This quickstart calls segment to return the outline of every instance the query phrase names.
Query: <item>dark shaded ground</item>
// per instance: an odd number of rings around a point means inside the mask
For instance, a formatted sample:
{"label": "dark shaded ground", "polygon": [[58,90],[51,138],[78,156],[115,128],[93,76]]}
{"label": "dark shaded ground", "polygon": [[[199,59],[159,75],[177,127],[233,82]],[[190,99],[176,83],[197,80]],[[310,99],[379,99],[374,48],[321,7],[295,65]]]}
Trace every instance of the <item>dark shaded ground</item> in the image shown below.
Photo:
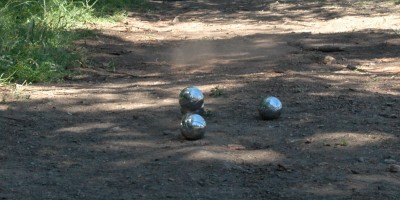
{"label": "dark shaded ground", "polygon": [[[400,165],[400,115],[399,56],[398,36],[391,30],[360,31],[328,34],[294,33],[260,33],[221,39],[142,41],[129,41],[125,39],[130,33],[111,31],[106,34],[99,32],[95,38],[81,43],[88,50],[91,67],[80,69],[85,73],[61,84],[32,86],[22,91],[32,97],[27,100],[13,100],[0,104],[0,199],[285,199],[400,199],[400,174],[388,171],[391,164]],[[207,118],[207,132],[204,140],[186,141],[180,137],[179,128],[180,115],[177,97],[182,88],[196,84],[208,97],[211,89],[217,86],[224,88],[224,96],[206,99],[206,106],[210,114]],[[257,114],[257,104],[264,95],[276,95],[284,103],[284,114],[278,120],[262,121]],[[218,7],[234,10],[242,5],[251,12],[272,3],[264,1],[234,1],[230,4],[211,0]],[[308,47],[332,45],[341,47],[342,51],[325,53]],[[202,10],[213,12],[214,6],[188,1]],[[336,63],[326,65],[323,61],[326,55],[336,57]],[[359,70],[353,71],[345,68],[349,64],[357,66]],[[177,4],[171,3],[160,4],[170,8]],[[209,13],[202,13],[204,19],[210,17]],[[311,3],[306,5],[318,7],[319,3]],[[304,9],[301,3],[295,9]],[[336,13],[337,18],[345,13]]]}

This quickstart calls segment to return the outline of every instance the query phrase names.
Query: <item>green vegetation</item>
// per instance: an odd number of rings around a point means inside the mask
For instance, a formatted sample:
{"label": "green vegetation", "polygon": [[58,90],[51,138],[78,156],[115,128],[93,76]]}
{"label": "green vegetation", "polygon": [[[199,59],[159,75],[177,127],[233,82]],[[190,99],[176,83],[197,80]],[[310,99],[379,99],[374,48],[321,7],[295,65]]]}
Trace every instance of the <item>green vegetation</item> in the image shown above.
{"label": "green vegetation", "polygon": [[147,0],[100,0],[96,0],[95,9],[96,16],[102,16],[107,15],[114,16],[119,13],[126,11],[127,8],[132,10],[133,9],[146,10],[151,9],[151,7]]}
{"label": "green vegetation", "polygon": [[342,138],[339,144],[341,146],[348,146],[348,141],[344,138]]}
{"label": "green vegetation", "polygon": [[72,72],[71,69],[82,64],[80,52],[73,50],[72,42],[77,39],[88,35],[89,31],[85,30],[85,24],[89,22],[97,22],[117,20],[121,20],[127,14],[122,8],[147,8],[146,0],[104,0],[100,1],[96,0],[41,0],[37,1],[19,0],[0,1],[0,31],[1,35],[0,40],[0,84],[11,82],[50,82],[59,81]]}
{"label": "green vegetation", "polygon": [[225,92],[224,88],[220,87],[221,86],[217,86],[213,88],[212,88],[210,92],[210,95],[208,96],[217,97],[221,96],[225,94]]}

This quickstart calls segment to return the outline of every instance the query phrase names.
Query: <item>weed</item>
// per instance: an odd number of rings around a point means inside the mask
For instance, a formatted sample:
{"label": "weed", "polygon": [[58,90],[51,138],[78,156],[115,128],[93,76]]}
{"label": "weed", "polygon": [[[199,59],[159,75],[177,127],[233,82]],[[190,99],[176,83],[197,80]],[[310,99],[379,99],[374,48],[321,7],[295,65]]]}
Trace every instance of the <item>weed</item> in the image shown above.
{"label": "weed", "polygon": [[204,116],[207,117],[211,117],[215,114],[214,113],[212,110],[208,109],[207,108],[204,112]]}
{"label": "weed", "polygon": [[4,73],[0,75],[0,86],[2,86],[10,84],[10,83],[12,79],[12,74],[7,77],[4,77]]}
{"label": "weed", "polygon": [[225,95],[225,91],[224,88],[219,87],[221,86],[217,86],[213,88],[212,88],[210,92],[210,95],[208,95],[214,97],[218,97],[224,95]]}
{"label": "weed", "polygon": [[148,10],[152,8],[150,4],[149,4],[147,0],[122,0],[106,1],[102,0],[104,1],[98,1],[94,7],[96,8],[96,16],[113,15],[122,11],[126,11],[126,7],[130,7],[130,8],[138,10]]}
{"label": "weed", "polygon": [[6,103],[7,101],[18,100],[29,100],[31,96],[25,92],[24,91],[24,87],[28,85],[29,84],[25,82],[21,84],[15,84],[7,83],[7,85],[0,85],[1,97],[0,103]]}
{"label": "weed", "polygon": [[116,12],[111,16],[110,15],[109,19],[116,22],[124,20],[128,15],[129,14],[125,11],[120,11]]}
{"label": "weed", "polygon": [[73,50],[72,41],[84,37],[91,35],[91,31],[86,29],[85,24],[90,23],[110,22],[121,20],[127,16],[126,12],[122,9],[134,5],[146,7],[146,0],[123,0],[109,1],[87,0],[43,0],[39,1],[19,0],[8,0],[6,1],[0,1],[0,75],[1,73],[0,83],[11,82],[15,82],[20,83],[25,81],[32,82],[55,82],[60,81],[65,77],[72,73],[72,69],[76,66],[82,66],[86,65],[86,59],[81,52]]}
{"label": "weed", "polygon": [[111,60],[111,61],[104,63],[103,64],[104,67],[106,67],[107,71],[112,72],[116,72],[116,64],[114,60]]}
{"label": "weed", "polygon": [[344,138],[342,138],[339,144],[341,146],[348,146],[348,141]]}

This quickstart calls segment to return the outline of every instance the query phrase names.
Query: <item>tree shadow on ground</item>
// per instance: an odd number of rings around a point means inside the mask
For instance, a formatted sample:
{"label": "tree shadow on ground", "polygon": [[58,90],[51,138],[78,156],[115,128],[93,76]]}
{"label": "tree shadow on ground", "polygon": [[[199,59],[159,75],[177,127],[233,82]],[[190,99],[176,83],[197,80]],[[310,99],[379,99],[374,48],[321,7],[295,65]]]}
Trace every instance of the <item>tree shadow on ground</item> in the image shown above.
{"label": "tree shadow on ground", "polygon": [[[104,40],[100,39],[92,41],[88,40],[82,45],[90,51],[97,52],[90,56],[91,64],[98,67],[91,71],[112,75],[108,77],[145,78],[162,76],[170,81],[176,79],[175,75],[191,74],[212,76],[216,74],[222,76],[248,75],[261,72],[283,72],[287,70],[299,72],[319,73],[341,71],[347,72],[344,68],[348,64],[363,66],[373,71],[362,74],[362,68],[358,69],[361,74],[351,73],[355,76],[371,75],[392,76],[392,73],[387,73],[382,69],[379,73],[379,68],[386,67],[380,64],[399,57],[400,41],[397,35],[390,30],[381,30],[377,31],[365,31],[345,33],[325,34],[294,33],[282,34],[258,34],[234,37],[226,39],[208,39],[181,41],[164,41],[160,43],[149,42],[131,43],[127,40],[117,38]],[[335,64],[328,64],[324,63],[325,56],[332,56],[336,58]],[[324,49],[333,49],[333,52],[325,52]],[[243,63],[248,63],[249,67],[243,67]],[[103,38],[99,32],[98,37]]]}
{"label": "tree shadow on ground", "polygon": [[[380,67],[378,60],[385,58],[398,59],[398,45],[385,43],[396,36],[383,30],[372,33],[361,32],[313,35],[309,34],[259,34],[221,40],[167,41],[162,44],[130,43],[120,38],[107,36],[108,43],[87,43],[85,47],[92,53],[90,59],[99,64],[89,69],[88,77],[57,85],[47,91],[49,96],[41,98],[3,104],[0,111],[0,159],[2,163],[0,171],[0,197],[4,199],[20,199],[28,197],[35,199],[74,199],[79,198],[102,199],[239,199],[294,198],[309,199],[332,198],[399,198],[399,174],[389,172],[385,159],[400,160],[398,118],[400,114],[398,85],[383,85],[387,83],[395,83],[397,79],[391,79],[393,72],[373,72],[374,64],[363,72],[351,71],[342,66],[350,62],[367,63],[373,61]],[[180,114],[177,99],[180,89],[190,85],[198,85],[208,97],[211,88],[219,85],[225,87],[225,96],[206,99],[206,106],[211,112],[206,118],[208,124],[205,138],[197,141],[184,141],[179,134]],[[257,115],[257,103],[266,94],[276,95],[284,102],[284,112],[280,119],[262,122]],[[338,59],[338,64],[326,65],[321,61],[327,53],[303,48],[304,45],[315,46],[327,44],[343,46],[343,51],[328,53]],[[114,59],[115,68],[100,64]],[[293,45],[292,40],[300,41],[303,46]],[[371,43],[360,43],[361,38]],[[104,37],[98,32],[98,39]]]}
{"label": "tree shadow on ground", "polygon": [[[264,1],[243,1],[239,0],[229,1],[214,1],[151,1],[150,3],[154,9],[150,12],[144,13],[133,13],[133,16],[148,21],[171,20],[176,16],[183,16],[184,19],[215,23],[219,22],[223,23],[230,20],[248,20],[257,22],[261,21],[276,22],[281,22],[289,19],[299,21],[307,21],[313,19],[330,20],[346,16],[356,15],[371,16],[375,13],[379,13],[383,14],[388,12],[388,7],[377,5],[371,5],[365,2],[325,1],[276,1],[272,0]],[[350,8],[355,8],[359,10],[366,10],[359,14]]]}

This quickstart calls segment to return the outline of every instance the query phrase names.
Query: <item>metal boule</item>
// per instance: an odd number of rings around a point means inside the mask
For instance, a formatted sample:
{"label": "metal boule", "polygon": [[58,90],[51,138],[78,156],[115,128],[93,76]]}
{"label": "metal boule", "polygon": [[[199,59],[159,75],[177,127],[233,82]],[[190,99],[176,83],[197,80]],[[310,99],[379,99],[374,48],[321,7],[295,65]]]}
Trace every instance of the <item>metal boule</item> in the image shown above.
{"label": "metal boule", "polygon": [[202,116],[197,114],[195,114],[189,113],[183,116],[180,126],[181,133],[184,138],[188,140],[195,140],[200,139],[204,136],[206,127],[206,122]]}
{"label": "metal boule", "polygon": [[192,112],[203,109],[204,111],[204,96],[201,90],[194,86],[190,86],[182,90],[179,95],[179,103],[181,107],[181,110],[183,114],[187,113]]}
{"label": "metal boule", "polygon": [[268,97],[263,98],[258,108],[259,113],[262,119],[266,120],[270,120],[279,118],[281,114],[282,110],[282,104],[280,100],[276,97],[272,96],[268,96]]}
{"label": "metal boule", "polygon": [[198,114],[202,116],[205,116],[204,102],[202,106],[200,106],[202,107],[196,110],[191,110],[186,108],[182,108],[181,106],[181,114],[184,114],[182,115],[190,113],[194,114]]}

